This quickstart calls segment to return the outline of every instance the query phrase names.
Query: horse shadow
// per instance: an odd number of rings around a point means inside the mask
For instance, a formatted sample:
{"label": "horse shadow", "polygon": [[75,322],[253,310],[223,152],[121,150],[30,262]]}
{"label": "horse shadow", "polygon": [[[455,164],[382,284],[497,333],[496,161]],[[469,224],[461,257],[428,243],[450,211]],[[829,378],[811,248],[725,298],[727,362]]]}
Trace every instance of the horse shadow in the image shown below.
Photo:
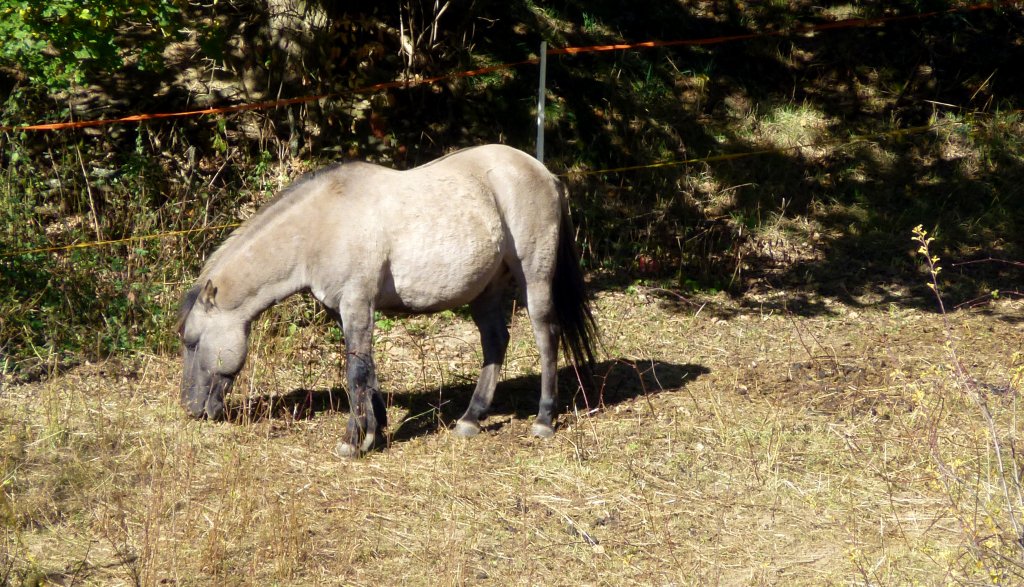
{"label": "horse shadow", "polygon": [[[594,368],[595,388],[584,394],[579,385],[576,371],[571,366],[559,369],[558,413],[572,412],[585,413],[609,408],[632,399],[679,390],[692,381],[710,372],[709,368],[695,364],[678,364],[657,360],[640,360],[621,358],[599,362]],[[384,394],[389,408],[402,408],[407,415],[402,420],[389,422],[390,442],[402,442],[452,427],[468,406],[475,387],[475,380],[452,385]],[[322,413],[334,411],[348,413],[347,394],[342,386],[324,389],[298,388],[284,394],[261,394],[229,407],[228,420],[239,424],[264,422],[274,420],[309,420]],[[509,419],[495,416],[513,416],[517,419],[525,419],[538,413],[540,374],[532,374],[503,380],[498,384],[488,419],[481,422],[483,431],[496,431],[508,424]]]}

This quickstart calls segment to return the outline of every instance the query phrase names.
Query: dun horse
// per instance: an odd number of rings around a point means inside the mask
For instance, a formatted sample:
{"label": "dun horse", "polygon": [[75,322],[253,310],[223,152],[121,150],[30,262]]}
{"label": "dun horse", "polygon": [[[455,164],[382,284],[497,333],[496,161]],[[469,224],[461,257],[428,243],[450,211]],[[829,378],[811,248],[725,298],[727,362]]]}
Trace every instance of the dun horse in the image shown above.
{"label": "dun horse", "polygon": [[467,304],[481,337],[483,365],[470,405],[455,427],[455,433],[467,437],[477,434],[488,412],[509,340],[505,298],[515,284],[523,296],[539,350],[541,371],[539,411],[530,431],[538,437],[552,436],[556,393],[557,354],[559,341],[576,366],[586,369],[593,364],[596,327],[588,304],[562,185],[545,167],[527,154],[503,145],[488,145],[459,151],[409,171],[397,171],[365,163],[342,163],[305,176],[273,199],[237,230],[211,255],[194,287],[184,296],[177,329],[185,350],[181,402],[191,417],[223,418],[225,396],[245,361],[251,321],[267,308],[296,293],[308,292],[339,317],[345,335],[347,391],[351,411],[346,434],[335,451],[341,456],[356,456],[383,444],[386,412],[376,376],[372,349],[374,313],[431,313]]}

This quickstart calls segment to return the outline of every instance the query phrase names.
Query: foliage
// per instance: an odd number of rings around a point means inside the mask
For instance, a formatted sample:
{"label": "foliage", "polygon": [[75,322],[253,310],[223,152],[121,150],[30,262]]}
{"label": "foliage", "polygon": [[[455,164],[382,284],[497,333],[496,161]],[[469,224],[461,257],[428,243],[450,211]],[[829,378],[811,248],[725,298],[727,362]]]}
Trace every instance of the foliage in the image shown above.
{"label": "foliage", "polygon": [[[481,77],[361,94],[351,89],[377,82],[426,77],[523,59],[535,54],[541,38],[558,47],[784,30],[798,23],[915,12],[917,4],[900,4],[883,13],[862,4],[823,12],[804,3],[776,2],[741,7],[727,3],[586,3],[443,3],[410,0],[391,12],[370,3],[287,3],[250,0],[210,3],[97,1],[36,3],[0,0],[6,36],[0,35],[0,77],[13,89],[0,116],[4,123],[86,117],[178,110],[320,94],[330,98],[275,109],[47,134],[7,133],[3,139],[0,253],[57,245],[165,234],[164,238],[99,247],[1,256],[0,351],[19,369],[63,354],[80,358],[173,347],[169,326],[179,294],[225,231],[196,231],[241,220],[290,179],[332,158],[360,158],[404,169],[462,146],[496,141],[532,151],[535,74],[531,67],[503,69]],[[1013,259],[1024,255],[1024,177],[1019,69],[1010,66],[1022,44],[1018,15],[978,11],[811,36],[774,36],[723,45],[611,52],[552,58],[548,67],[547,165],[566,178],[586,268],[600,271],[607,287],[643,281],[686,291],[725,291],[738,296],[775,288],[827,294],[846,303],[921,303],[905,294],[916,286],[912,249],[899,236],[920,222],[940,234],[949,295],[963,301],[1014,288],[1019,272],[1014,267],[956,263],[993,257]]]}
{"label": "foliage", "polygon": [[160,54],[168,42],[180,35],[180,10],[175,0],[51,0],[44,2],[29,0],[0,0],[0,64],[27,77],[30,84],[54,90],[85,82],[89,73],[119,70],[129,64],[142,70],[160,67]]}

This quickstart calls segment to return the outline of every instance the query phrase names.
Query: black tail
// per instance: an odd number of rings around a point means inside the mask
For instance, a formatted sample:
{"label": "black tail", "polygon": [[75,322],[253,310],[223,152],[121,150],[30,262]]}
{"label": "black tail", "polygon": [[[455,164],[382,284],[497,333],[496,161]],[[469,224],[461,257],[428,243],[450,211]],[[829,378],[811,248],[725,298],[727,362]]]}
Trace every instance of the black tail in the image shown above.
{"label": "black tail", "polygon": [[552,287],[554,307],[560,328],[560,342],[566,357],[570,359],[579,372],[583,385],[594,390],[593,371],[596,361],[595,345],[598,341],[598,332],[597,325],[592,313],[586,286],[580,266],[580,259],[575,244],[573,227],[568,215],[567,206],[563,198],[563,212],[560,228],[555,273]]}

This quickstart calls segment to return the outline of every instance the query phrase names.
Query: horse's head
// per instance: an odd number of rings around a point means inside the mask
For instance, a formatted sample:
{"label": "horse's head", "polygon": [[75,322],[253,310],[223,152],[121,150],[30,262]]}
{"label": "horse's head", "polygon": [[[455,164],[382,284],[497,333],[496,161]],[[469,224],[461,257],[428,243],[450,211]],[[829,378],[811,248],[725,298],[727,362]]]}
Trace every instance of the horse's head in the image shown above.
{"label": "horse's head", "polygon": [[225,415],[224,397],[244,363],[247,349],[248,323],[231,313],[223,310],[217,306],[217,289],[209,279],[204,286],[196,286],[185,295],[180,312],[177,330],[184,347],[183,353],[184,365],[180,399],[188,414],[196,418],[220,419]]}

